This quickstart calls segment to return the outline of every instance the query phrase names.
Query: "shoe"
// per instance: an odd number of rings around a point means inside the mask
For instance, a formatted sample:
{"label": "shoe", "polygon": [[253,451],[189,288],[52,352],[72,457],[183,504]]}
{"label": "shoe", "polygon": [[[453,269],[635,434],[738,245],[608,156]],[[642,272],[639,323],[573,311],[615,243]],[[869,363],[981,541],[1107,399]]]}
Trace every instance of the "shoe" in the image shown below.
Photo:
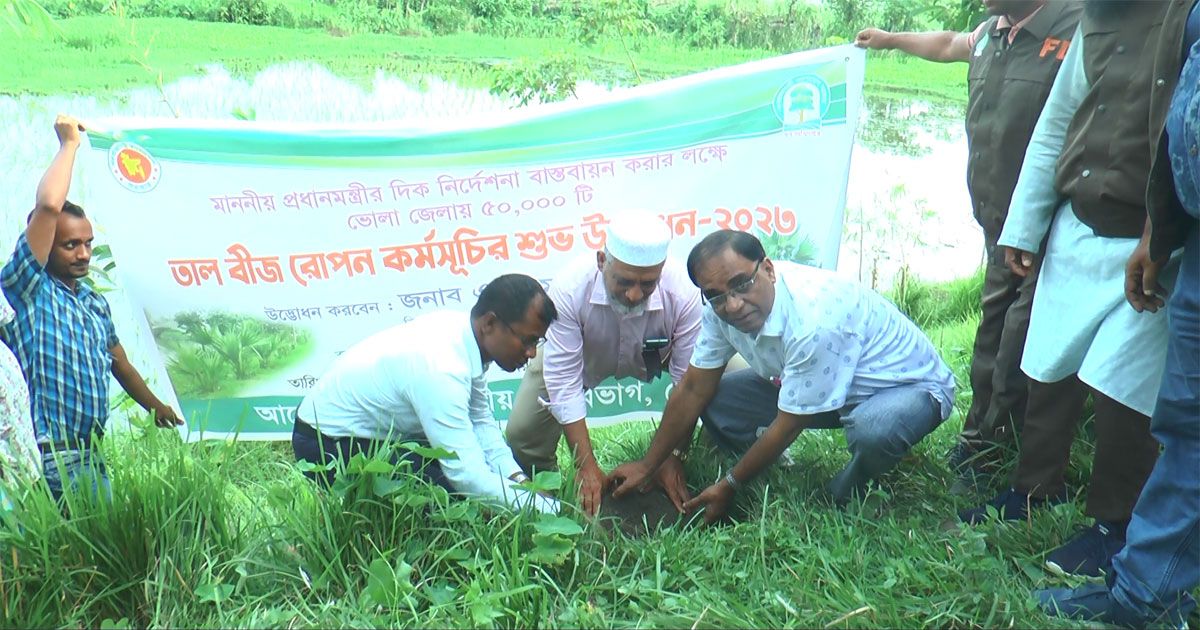
{"label": "shoe", "polygon": [[1125,546],[1125,530],[1123,526],[1105,522],[1097,521],[1094,525],[1081,531],[1069,541],[1048,554],[1045,562],[1046,566],[1052,573],[1062,576],[1068,575],[1092,577],[1100,577],[1110,569],[1112,558]]}
{"label": "shoe", "polygon": [[959,511],[958,515],[961,521],[971,525],[976,525],[989,520],[989,508],[995,510],[1001,520],[1018,521],[1027,519],[1030,509],[1061,503],[1063,499],[1057,498],[1050,499],[1030,496],[1014,489],[1010,489],[1001,493],[983,505],[971,509]]}
{"label": "shoe", "polygon": [[1033,593],[1040,607],[1047,616],[1100,622],[1130,628],[1139,628],[1164,626],[1186,630],[1188,613],[1195,608],[1195,601],[1186,593],[1182,595],[1178,604],[1161,613],[1157,618],[1145,618],[1121,605],[1112,597],[1110,587],[1106,584],[1087,584],[1076,589],[1062,588],[1041,589]]}

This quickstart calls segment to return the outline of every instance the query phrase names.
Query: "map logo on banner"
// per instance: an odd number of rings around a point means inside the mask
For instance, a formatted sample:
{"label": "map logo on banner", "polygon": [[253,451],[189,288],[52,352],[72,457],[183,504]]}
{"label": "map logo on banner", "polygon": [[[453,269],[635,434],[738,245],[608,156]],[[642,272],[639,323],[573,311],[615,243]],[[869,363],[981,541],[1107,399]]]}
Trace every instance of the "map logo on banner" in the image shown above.
{"label": "map logo on banner", "polygon": [[[851,152],[860,103],[865,56],[861,50],[844,46],[768,59],[620,91],[586,102],[560,103],[465,119],[362,125],[310,125],[223,121],[114,119],[103,121],[89,135],[91,150],[80,154],[87,168],[106,169],[114,176],[93,179],[86,201],[110,237],[123,282],[134,303],[141,304],[193,438],[288,439],[295,406],[341,352],[378,331],[437,310],[469,311],[486,282],[503,273],[525,273],[548,285],[560,269],[603,248],[609,218],[626,209],[648,209],[663,217],[675,234],[669,254],[681,261],[704,234],[726,228],[753,232],[771,257],[828,268],[836,267]],[[649,418],[661,411],[669,391],[669,379],[608,381],[587,392],[590,419]],[[491,369],[492,409],[501,421],[511,411],[520,375]]]}
{"label": "map logo on banner", "polygon": [[147,152],[136,144],[125,142],[120,142],[113,145],[108,151],[109,167],[115,178],[128,190],[139,193],[147,192],[155,188],[161,174],[159,166]]}

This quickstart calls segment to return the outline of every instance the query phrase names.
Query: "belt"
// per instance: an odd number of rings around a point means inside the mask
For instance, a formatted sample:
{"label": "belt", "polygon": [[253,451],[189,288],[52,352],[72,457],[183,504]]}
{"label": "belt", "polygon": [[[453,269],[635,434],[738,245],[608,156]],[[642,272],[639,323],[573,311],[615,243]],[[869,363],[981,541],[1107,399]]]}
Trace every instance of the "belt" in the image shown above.
{"label": "belt", "polygon": [[91,439],[82,439],[76,438],[74,439],[49,441],[47,442],[39,442],[37,446],[40,452],[44,454],[63,451],[82,450],[89,450],[92,448]]}

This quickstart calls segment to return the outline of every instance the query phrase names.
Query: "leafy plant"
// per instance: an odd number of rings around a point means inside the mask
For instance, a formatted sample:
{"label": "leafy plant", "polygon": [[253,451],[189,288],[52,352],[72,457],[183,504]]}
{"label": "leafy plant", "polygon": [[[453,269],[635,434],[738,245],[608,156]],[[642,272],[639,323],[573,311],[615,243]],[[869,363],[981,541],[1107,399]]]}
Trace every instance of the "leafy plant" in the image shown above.
{"label": "leafy plant", "polygon": [[47,10],[40,4],[34,0],[0,0],[0,22],[4,27],[4,31],[14,37],[50,38],[63,39],[63,33]]}
{"label": "leafy plant", "polygon": [[204,314],[190,311],[176,314],[172,323],[157,323],[151,327],[157,343],[168,352],[168,372],[180,396],[214,396],[294,361],[302,356],[312,342],[311,333],[282,323],[265,321],[246,316],[219,312]]}
{"label": "leafy plant", "polygon": [[576,54],[559,51],[537,59],[522,58],[510,63],[497,65],[494,73],[493,84],[489,91],[495,95],[516,99],[521,107],[533,102],[542,103],[560,101],[575,96],[577,82],[585,72],[585,65]]}

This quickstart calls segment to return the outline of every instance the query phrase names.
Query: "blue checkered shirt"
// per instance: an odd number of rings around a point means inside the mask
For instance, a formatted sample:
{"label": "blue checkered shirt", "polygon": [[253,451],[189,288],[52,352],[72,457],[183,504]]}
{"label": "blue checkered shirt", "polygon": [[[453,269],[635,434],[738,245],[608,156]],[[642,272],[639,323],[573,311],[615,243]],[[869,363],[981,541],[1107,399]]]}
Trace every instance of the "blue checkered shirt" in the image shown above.
{"label": "blue checkered shirt", "polygon": [[0,337],[16,356],[29,386],[35,433],[39,441],[86,440],[103,433],[108,414],[108,389],[112,360],[110,349],[119,343],[107,301],[82,282],[76,283],[76,292],[51,276],[35,258],[24,233],[18,239],[13,257],[0,272],[0,286],[15,312],[14,320],[0,328]]}

